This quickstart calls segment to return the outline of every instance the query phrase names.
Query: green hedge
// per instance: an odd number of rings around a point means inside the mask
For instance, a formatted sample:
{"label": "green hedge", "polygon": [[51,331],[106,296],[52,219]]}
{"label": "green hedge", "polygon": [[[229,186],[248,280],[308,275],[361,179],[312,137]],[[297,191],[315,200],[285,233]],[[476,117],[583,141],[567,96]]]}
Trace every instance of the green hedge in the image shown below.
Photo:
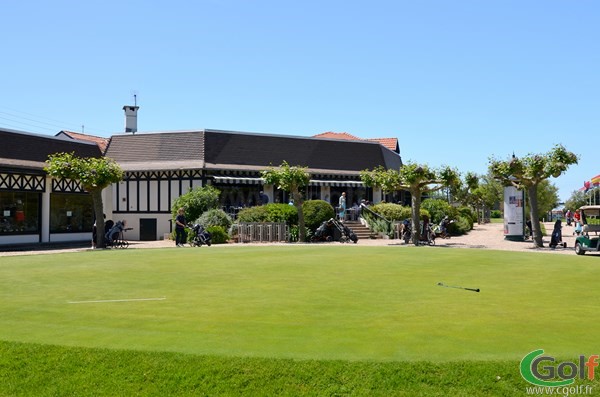
{"label": "green hedge", "polygon": [[422,202],[421,208],[426,209],[430,215],[430,219],[432,223],[439,224],[444,217],[447,216],[451,219],[455,219],[460,215],[458,210],[454,207],[450,205],[447,201],[440,199],[427,199]]}
{"label": "green hedge", "polygon": [[229,240],[229,236],[225,229],[221,226],[211,226],[207,228],[207,230],[211,235],[211,243],[214,244],[221,244],[225,243]]}
{"label": "green hedge", "polygon": [[325,221],[335,216],[335,211],[333,207],[327,202],[322,200],[310,200],[303,203],[303,211],[305,223],[306,228],[312,231],[314,231]]}
{"label": "green hedge", "polygon": [[[237,221],[240,222],[284,222],[291,227],[298,225],[298,213],[296,207],[288,204],[283,204],[273,203],[262,206],[251,207],[242,209],[238,214]],[[321,223],[335,216],[334,208],[328,203],[322,200],[309,200],[303,203],[303,211],[306,229],[313,231],[321,225]]]}
{"label": "green hedge", "polygon": [[187,220],[198,219],[202,213],[211,209],[218,208],[220,191],[213,186],[207,185],[209,186],[197,187],[192,189],[174,200],[171,206],[173,219],[176,218],[179,208],[185,208],[185,216]]}
{"label": "green hedge", "polygon": [[[389,203],[379,203],[369,207],[369,209],[391,221],[399,221],[410,217],[410,207],[405,207],[401,205],[397,204]],[[368,212],[363,210],[363,215]]]}
{"label": "green hedge", "polygon": [[298,221],[298,216],[296,207],[286,204],[273,203],[262,206],[258,206],[245,208],[240,211],[237,218],[238,222],[284,222],[289,225],[297,225]]}
{"label": "green hedge", "polygon": [[202,225],[206,228],[213,226],[221,226],[225,230],[229,229],[233,222],[230,216],[221,209],[214,209],[204,212],[197,221],[197,222]]}
{"label": "green hedge", "polygon": [[[379,203],[369,207],[370,210],[382,216],[391,221],[400,221],[412,218],[412,208],[409,206],[403,206],[398,204],[388,203]],[[429,211],[425,208],[421,207],[420,212],[421,219],[425,216],[431,218]],[[362,211],[362,216],[368,219],[368,211]]]}

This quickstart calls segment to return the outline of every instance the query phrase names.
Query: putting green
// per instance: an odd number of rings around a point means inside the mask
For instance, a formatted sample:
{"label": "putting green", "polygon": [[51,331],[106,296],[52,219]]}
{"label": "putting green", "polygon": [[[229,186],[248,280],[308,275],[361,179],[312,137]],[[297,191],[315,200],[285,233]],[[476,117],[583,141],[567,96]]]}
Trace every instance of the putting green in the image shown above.
{"label": "putting green", "polygon": [[[600,267],[598,258],[546,254],[424,247],[368,247],[341,245],[312,246],[214,247],[198,249],[164,249],[105,251],[3,258],[0,267],[0,340],[79,346],[117,348],[237,356],[283,357],[309,359],[387,360],[425,360],[430,361],[520,359],[531,350],[542,348],[552,355],[569,357],[597,352],[597,338],[592,331]],[[439,281],[448,285],[482,289],[480,293],[438,286]]]}

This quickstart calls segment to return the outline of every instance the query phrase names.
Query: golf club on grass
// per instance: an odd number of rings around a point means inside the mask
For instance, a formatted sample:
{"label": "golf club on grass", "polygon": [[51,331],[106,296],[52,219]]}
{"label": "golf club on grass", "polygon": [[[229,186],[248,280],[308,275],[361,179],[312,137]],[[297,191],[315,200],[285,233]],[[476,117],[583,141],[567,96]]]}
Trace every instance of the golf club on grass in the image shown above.
{"label": "golf club on grass", "polygon": [[475,289],[473,288],[469,288],[457,286],[453,286],[445,285],[444,283],[440,282],[436,285],[443,287],[450,288],[462,289],[475,292],[480,292],[480,290],[479,288]]}

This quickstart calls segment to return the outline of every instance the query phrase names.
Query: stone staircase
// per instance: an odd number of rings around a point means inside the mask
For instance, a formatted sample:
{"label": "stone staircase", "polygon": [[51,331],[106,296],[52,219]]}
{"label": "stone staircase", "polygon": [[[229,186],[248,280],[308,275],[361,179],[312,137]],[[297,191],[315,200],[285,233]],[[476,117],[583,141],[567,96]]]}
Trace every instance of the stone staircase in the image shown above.
{"label": "stone staircase", "polygon": [[[348,227],[356,234],[359,239],[359,240],[363,240],[370,239],[370,237],[372,233],[370,229],[362,224],[360,221],[345,221],[344,224]],[[378,235],[377,238],[381,238]]]}

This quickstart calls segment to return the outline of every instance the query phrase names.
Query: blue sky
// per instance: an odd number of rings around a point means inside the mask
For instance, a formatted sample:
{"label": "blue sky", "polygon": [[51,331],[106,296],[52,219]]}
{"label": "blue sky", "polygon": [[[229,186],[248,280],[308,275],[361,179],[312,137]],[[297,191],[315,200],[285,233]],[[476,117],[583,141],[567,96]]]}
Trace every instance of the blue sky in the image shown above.
{"label": "blue sky", "polygon": [[555,182],[563,200],[600,171],[598,139],[600,126],[600,3],[594,0],[474,1],[336,1],[206,0],[171,2],[110,0],[94,2],[57,0],[12,2],[1,5],[0,127],[50,135],[64,129],[104,136],[124,131],[123,105],[133,104],[132,93],[137,93],[139,131],[185,130],[205,128],[309,136],[327,131],[346,132],[363,138],[398,137],[403,160],[438,166],[446,163],[464,172],[486,173],[489,156],[504,159],[513,154],[544,153],[560,142],[582,159]]}

